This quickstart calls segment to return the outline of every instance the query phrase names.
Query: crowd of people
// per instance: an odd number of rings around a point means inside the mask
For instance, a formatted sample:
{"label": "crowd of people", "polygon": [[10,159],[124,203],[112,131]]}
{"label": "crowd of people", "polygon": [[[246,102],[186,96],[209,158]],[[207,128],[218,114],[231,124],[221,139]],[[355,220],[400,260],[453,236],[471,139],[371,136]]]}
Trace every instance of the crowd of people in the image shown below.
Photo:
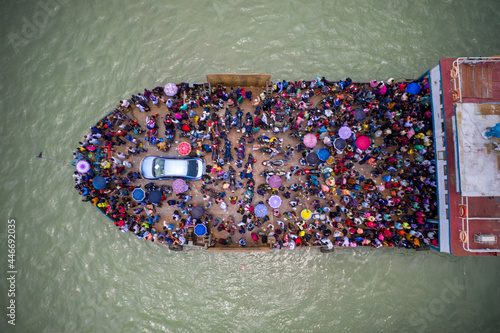
{"label": "crowd of people", "polygon": [[[120,102],[114,110],[94,125],[74,153],[74,161],[87,160],[92,166],[88,172],[74,172],[75,187],[84,198],[110,218],[117,227],[147,240],[174,245],[184,245],[193,237],[189,230],[198,224],[204,224],[213,237],[208,246],[236,246],[265,245],[278,249],[315,246],[332,248],[365,246],[382,247],[426,248],[430,245],[438,246],[435,159],[428,80],[425,76],[413,82],[390,80],[356,84],[349,79],[332,82],[320,77],[310,81],[276,81],[271,90],[253,93],[252,89],[226,87],[220,84],[205,92],[203,85],[178,84],[175,94],[170,94],[162,87],[144,91]],[[141,177],[137,160],[143,155],[174,154],[176,140],[189,142],[192,148],[191,155],[203,158],[206,163],[205,175],[185,192],[176,194],[166,181],[146,183]],[[147,192],[159,190],[163,193],[161,203],[153,203],[145,199],[137,201],[132,198],[132,190],[140,186]],[[190,212],[197,205],[202,205],[207,213],[195,219]],[[350,129],[349,136],[343,139],[344,145],[337,145],[340,128]],[[96,176],[104,177],[107,185],[101,189],[95,187],[93,181]],[[271,176],[279,176],[282,182],[273,188],[268,182]],[[358,139],[362,136],[369,138],[369,146],[360,148]],[[309,144],[303,139],[310,133],[316,138],[317,144]],[[326,158],[318,159],[318,149],[327,150]],[[268,202],[271,196],[280,198],[279,204]],[[260,163],[264,157],[267,168]],[[262,213],[263,204],[269,210]]]}

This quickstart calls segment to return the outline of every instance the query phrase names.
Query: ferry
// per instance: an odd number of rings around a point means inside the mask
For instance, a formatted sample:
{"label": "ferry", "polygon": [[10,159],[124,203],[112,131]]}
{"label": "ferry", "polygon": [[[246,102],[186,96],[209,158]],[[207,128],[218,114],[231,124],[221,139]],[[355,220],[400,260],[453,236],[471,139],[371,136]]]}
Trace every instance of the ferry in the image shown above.
{"label": "ferry", "polygon": [[[323,77],[295,81],[277,80],[266,74],[208,74],[204,83],[170,83],[120,101],[114,110],[97,122],[74,153],[76,188],[82,196],[106,216],[123,232],[130,232],[140,238],[167,245],[171,250],[200,249],[215,251],[265,251],[275,249],[292,250],[318,248],[324,253],[349,247],[432,249],[458,256],[475,255],[497,255],[500,224],[500,57],[441,58],[438,65],[415,80],[373,80],[369,82],[329,81]],[[401,156],[394,152],[394,167],[383,163],[393,153],[380,151],[391,128],[405,134],[422,115],[400,119],[404,111],[393,110],[392,106],[406,103],[429,113],[425,142]],[[411,166],[415,155],[422,157],[433,172],[426,180],[421,198],[404,177],[404,166]],[[410,124],[408,128],[390,127],[388,131],[377,131],[378,120],[385,117],[392,123]],[[302,113],[318,119],[311,127],[298,121]],[[349,127],[349,134],[341,139],[340,127]],[[369,204],[382,207],[383,214],[377,214]],[[335,122],[335,111],[342,115],[343,124]],[[397,96],[398,104],[385,96]],[[291,183],[302,187],[290,191]],[[411,207],[402,202],[416,200]],[[315,205],[318,193],[323,202]],[[280,184],[271,186],[270,177]]]}

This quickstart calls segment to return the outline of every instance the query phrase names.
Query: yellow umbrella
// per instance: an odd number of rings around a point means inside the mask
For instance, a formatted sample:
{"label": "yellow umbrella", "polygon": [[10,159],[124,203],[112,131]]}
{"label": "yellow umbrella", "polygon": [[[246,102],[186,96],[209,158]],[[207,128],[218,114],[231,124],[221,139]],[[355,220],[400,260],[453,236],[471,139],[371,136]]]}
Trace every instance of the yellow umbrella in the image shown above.
{"label": "yellow umbrella", "polygon": [[311,218],[312,214],[311,210],[305,209],[301,211],[301,217],[305,219],[305,220],[309,220]]}

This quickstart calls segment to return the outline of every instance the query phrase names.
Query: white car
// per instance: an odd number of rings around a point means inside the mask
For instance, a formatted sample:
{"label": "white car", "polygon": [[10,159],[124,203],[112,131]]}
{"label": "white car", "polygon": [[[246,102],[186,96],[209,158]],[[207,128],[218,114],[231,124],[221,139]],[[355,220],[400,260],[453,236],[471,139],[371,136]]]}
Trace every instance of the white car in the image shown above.
{"label": "white car", "polygon": [[173,157],[151,156],[146,156],[141,162],[141,166],[140,168],[142,177],[146,179],[156,180],[159,179],[173,179],[196,180],[200,180],[205,171],[205,163],[201,158],[193,157]]}

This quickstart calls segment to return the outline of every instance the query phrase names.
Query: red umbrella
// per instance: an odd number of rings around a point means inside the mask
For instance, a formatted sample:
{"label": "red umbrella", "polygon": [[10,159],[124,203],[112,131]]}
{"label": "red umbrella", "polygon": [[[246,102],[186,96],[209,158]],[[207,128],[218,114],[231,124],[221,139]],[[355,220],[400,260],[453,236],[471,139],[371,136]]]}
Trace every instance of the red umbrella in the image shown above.
{"label": "red umbrella", "polygon": [[280,177],[278,175],[274,175],[270,177],[269,176],[268,182],[269,186],[273,188],[278,188],[282,185],[282,181]]}
{"label": "red umbrella", "polygon": [[185,142],[181,142],[178,147],[178,150],[179,154],[184,156],[189,154],[191,150],[191,147],[189,143]]}
{"label": "red umbrella", "polygon": [[358,148],[361,150],[366,150],[370,146],[371,142],[369,138],[365,136],[361,136],[357,138],[356,143],[357,148]]}
{"label": "red umbrella", "polygon": [[310,148],[314,148],[317,143],[317,139],[315,135],[310,133],[306,135],[305,134],[303,141],[304,145]]}

